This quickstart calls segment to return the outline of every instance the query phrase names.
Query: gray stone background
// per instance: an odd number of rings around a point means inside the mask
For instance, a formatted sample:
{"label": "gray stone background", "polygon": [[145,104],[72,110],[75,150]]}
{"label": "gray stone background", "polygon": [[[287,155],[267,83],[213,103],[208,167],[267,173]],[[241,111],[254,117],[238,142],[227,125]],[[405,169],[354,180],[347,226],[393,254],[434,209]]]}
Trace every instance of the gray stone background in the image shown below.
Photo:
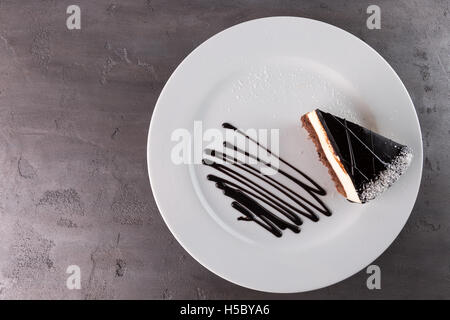
{"label": "gray stone background", "polygon": [[[292,299],[313,298],[450,298],[450,170],[448,166],[450,146],[449,77],[449,1],[346,1],[204,0],[172,1],[154,0],[144,1],[34,0],[0,1],[0,298],[98,299],[113,298],[161,299],[258,298]],[[214,275],[191,258],[174,239],[161,218],[151,194],[146,167],[146,143],[148,126],[156,100],[166,80],[185,56],[206,39],[225,28],[247,20],[272,15],[289,15],[313,18],[333,24],[354,34],[376,49],[396,70],[412,96],[422,127],[425,157],[421,190],[410,219],[398,239],[376,262],[382,269],[382,289],[370,291],[366,287],[367,274],[363,271],[336,285],[309,293],[282,295],[261,293],[236,286]],[[66,9],[71,3],[81,6],[82,29],[70,31],[65,27]],[[82,290],[66,289],[66,267],[73,264],[80,265],[82,274]],[[382,30],[366,29],[366,8],[370,3],[381,6]]]}

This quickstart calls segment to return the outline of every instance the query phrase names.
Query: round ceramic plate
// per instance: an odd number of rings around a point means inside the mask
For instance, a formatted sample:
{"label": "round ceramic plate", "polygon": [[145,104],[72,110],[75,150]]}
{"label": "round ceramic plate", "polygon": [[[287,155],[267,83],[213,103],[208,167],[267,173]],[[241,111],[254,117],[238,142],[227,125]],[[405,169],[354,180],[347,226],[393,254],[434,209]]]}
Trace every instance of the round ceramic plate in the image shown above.
{"label": "round ceramic plate", "polygon": [[[258,290],[272,292],[299,292],[317,289],[339,282],[366,267],[388,248],[406,223],[414,204],[420,184],[422,168],[422,140],[417,116],[408,92],[395,72],[381,56],[358,38],[334,26],[314,20],[292,17],[273,17],[250,21],[234,26],[214,36],[195,49],[179,66],[168,81],[159,98],[152,117],[148,141],[148,167],[153,194],[164,221],[181,245],[201,264],[218,275],[236,284]],[[242,129],[279,129],[279,155],[311,176],[326,189],[327,195],[323,199],[334,214],[330,217],[321,217],[319,222],[304,221],[299,234],[284,230],[282,237],[277,238],[255,223],[237,220],[240,214],[229,205],[233,202],[205,178],[213,169],[198,163],[208,138],[204,136],[202,146],[198,139],[210,129],[222,130],[222,122],[229,122]],[[338,194],[325,168],[319,161],[313,144],[300,124],[301,115],[317,107],[358,123],[411,148],[415,155],[407,172],[390,188],[376,199],[364,205],[350,203]],[[191,152],[178,148],[186,136],[191,136]],[[177,164],[172,155],[184,155],[187,163]]]}

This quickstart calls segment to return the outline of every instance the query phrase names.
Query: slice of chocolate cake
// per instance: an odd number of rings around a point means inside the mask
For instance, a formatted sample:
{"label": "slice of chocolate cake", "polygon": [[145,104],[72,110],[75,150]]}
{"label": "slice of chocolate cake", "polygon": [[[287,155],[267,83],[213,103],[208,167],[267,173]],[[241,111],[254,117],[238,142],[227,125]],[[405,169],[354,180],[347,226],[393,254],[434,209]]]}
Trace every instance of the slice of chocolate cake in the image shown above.
{"label": "slice of chocolate cake", "polygon": [[306,114],[301,117],[302,124],[315,144],[321,161],[326,165],[338,191],[352,202],[363,203],[373,199],[392,185],[406,170],[412,160],[412,151],[406,146],[402,145],[350,121],[317,109]]}

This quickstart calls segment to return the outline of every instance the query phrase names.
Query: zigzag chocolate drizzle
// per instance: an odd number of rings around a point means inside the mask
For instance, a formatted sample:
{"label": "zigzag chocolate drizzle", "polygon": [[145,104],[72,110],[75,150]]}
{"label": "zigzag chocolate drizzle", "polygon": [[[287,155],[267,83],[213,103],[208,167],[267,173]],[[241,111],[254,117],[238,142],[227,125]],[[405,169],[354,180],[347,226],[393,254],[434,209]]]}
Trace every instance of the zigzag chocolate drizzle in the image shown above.
{"label": "zigzag chocolate drizzle", "polygon": [[[300,179],[279,168],[277,173],[291,180],[310,196],[311,201],[274,178],[263,174],[256,168],[251,165],[236,159],[216,150],[206,149],[205,154],[209,157],[222,160],[224,164],[219,163],[210,159],[204,159],[203,164],[209,166],[225,175],[228,179],[211,174],[207,175],[207,179],[216,183],[216,187],[223,190],[224,194],[234,200],[231,205],[243,215],[237,219],[243,221],[253,221],[276,236],[281,238],[283,230],[288,229],[296,233],[300,232],[300,226],[303,222],[301,216],[315,222],[320,221],[317,212],[330,217],[332,213],[318,196],[326,196],[326,191],[307,175],[240,130],[228,123],[223,123],[223,128],[233,130],[266,151],[269,155],[278,159],[282,163],[300,175]],[[238,148],[229,142],[224,142],[224,148],[230,149],[256,161],[261,165],[272,167],[270,163],[261,159],[257,156]],[[245,172],[264,184],[259,184],[241,173]],[[295,205],[288,202],[280,197],[282,195],[290,199]],[[264,185],[270,186],[278,191],[274,192],[267,189]],[[301,181],[302,177],[307,181]]]}

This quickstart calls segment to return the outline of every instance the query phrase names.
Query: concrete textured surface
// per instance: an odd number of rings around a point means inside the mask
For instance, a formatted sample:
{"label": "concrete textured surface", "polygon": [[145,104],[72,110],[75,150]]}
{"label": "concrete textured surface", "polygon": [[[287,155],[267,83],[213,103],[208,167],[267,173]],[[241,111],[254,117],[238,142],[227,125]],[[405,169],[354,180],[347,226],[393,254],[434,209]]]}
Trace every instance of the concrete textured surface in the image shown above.
{"label": "concrete textured surface", "polygon": [[[449,1],[362,1],[188,0],[184,1],[148,0],[125,1],[53,0],[0,1],[0,299],[36,298],[61,299],[161,299],[272,298],[276,299],[333,298],[450,298],[450,169],[448,165],[450,148],[449,65]],[[257,292],[234,285],[216,276],[201,266],[183,250],[170,233],[161,218],[152,195],[146,168],[146,142],[149,123],[154,105],[165,82],[181,60],[199,44],[221,30],[243,21],[272,15],[286,15],[308,17],[331,23],[356,35],[377,50],[396,70],[412,96],[422,126],[425,154],[423,180],[419,196],[409,221],[397,240],[375,263],[382,268],[382,290],[368,290],[366,286],[367,275],[364,270],[341,283],[309,293],[282,295]],[[66,7],[72,4],[81,6],[82,30],[67,30],[66,25]],[[381,30],[368,30],[366,9],[370,3],[381,7]],[[70,264],[81,267],[81,290],[68,290],[66,269]]]}

